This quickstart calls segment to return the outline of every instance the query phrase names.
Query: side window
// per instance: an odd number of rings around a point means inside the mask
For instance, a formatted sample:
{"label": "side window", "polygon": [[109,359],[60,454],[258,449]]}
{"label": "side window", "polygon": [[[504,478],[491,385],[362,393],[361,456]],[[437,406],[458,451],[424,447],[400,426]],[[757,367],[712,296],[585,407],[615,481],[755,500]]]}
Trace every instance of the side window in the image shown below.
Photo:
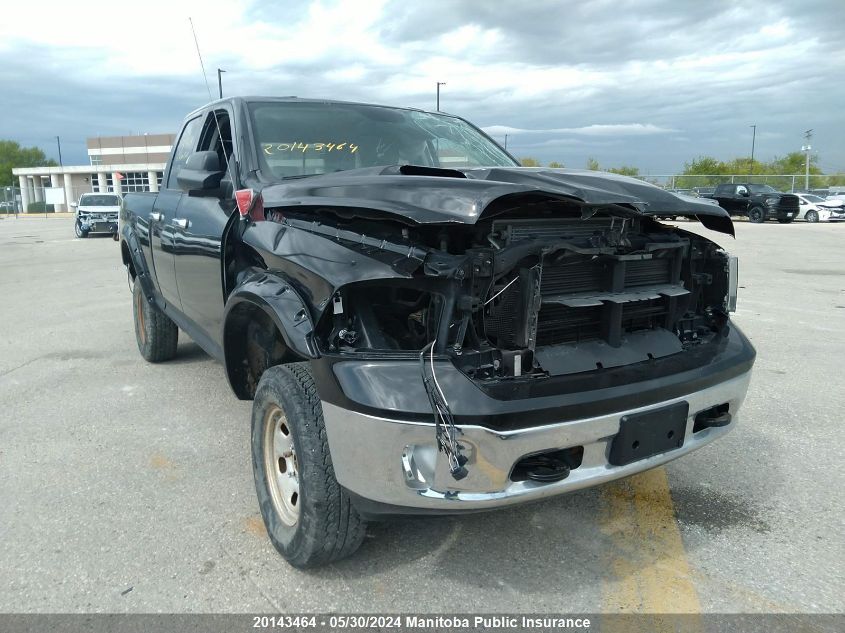
{"label": "side window", "polygon": [[170,170],[167,183],[167,189],[176,189],[178,186],[176,178],[179,171],[184,165],[188,158],[196,149],[202,122],[201,117],[196,117],[188,122],[185,126],[178,142],[171,161]]}
{"label": "side window", "polygon": [[208,114],[203,127],[199,148],[199,151],[215,151],[218,155],[221,167],[226,170],[227,160],[231,160],[233,152],[233,147],[231,126],[229,113],[225,109],[221,109]]}

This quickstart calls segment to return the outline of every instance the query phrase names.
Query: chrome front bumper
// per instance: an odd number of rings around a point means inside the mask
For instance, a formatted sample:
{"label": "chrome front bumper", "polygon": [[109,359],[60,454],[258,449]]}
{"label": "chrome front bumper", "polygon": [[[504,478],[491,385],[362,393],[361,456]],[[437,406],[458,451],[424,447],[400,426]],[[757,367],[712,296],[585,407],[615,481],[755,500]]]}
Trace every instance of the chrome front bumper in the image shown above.
{"label": "chrome front bumper", "polygon": [[[697,449],[729,432],[738,422],[737,412],[747,392],[751,371],[706,389],[646,406],[602,416],[506,432],[493,431],[479,426],[460,425],[460,441],[468,458],[466,478],[456,481],[450,476],[444,454],[437,452],[433,424],[391,420],[351,411],[323,401],[323,413],[335,474],[340,484],[362,498],[379,503],[434,512],[493,508],[547,497],[596,485],[643,471],[665,463]],[[611,442],[620,430],[620,417],[683,401],[690,404],[683,447],[621,466],[612,466],[608,460]],[[567,478],[556,482],[513,481],[509,478],[514,464],[527,455],[539,452],[583,445],[584,451],[581,465],[571,471]],[[697,413],[722,403],[729,403],[732,420],[727,426],[708,428],[693,434],[694,417]]]}

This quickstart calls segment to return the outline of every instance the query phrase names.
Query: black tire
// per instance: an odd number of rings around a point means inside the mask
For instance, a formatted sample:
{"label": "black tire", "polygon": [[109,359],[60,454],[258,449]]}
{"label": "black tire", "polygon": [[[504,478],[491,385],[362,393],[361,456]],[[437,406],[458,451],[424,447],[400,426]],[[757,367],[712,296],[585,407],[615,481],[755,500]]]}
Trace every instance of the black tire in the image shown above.
{"label": "black tire", "polygon": [[813,223],[819,222],[819,217],[817,211],[811,210],[806,212],[805,217],[805,221]]}
{"label": "black tire", "polygon": [[793,222],[793,218],[785,218],[783,219],[778,219],[778,222],[782,224],[788,224]]}
{"label": "black tire", "polygon": [[761,223],[765,222],[765,210],[761,207],[752,207],[748,212],[748,218],[750,222],[755,223]]}
{"label": "black tire", "polygon": [[[299,568],[314,567],[344,558],[354,553],[363,541],[367,527],[353,506],[346,492],[338,483],[335,477],[324,424],[321,404],[310,369],[306,362],[270,367],[263,373],[256,391],[252,413],[252,453],[254,477],[260,509],[267,532],[273,545],[290,564]],[[296,479],[296,491],[287,502],[278,497],[284,490],[275,481],[283,480],[283,473]],[[274,437],[288,437],[293,457],[280,457],[279,447],[272,444]]]}
{"label": "black tire", "polygon": [[76,237],[81,239],[88,237],[88,231],[83,231],[80,222],[77,220],[75,223],[74,229]]}
{"label": "black tire", "polygon": [[140,283],[136,281],[133,286],[133,309],[136,339],[139,351],[145,360],[154,363],[170,360],[176,355],[178,339],[178,328],[175,323],[144,296]]}

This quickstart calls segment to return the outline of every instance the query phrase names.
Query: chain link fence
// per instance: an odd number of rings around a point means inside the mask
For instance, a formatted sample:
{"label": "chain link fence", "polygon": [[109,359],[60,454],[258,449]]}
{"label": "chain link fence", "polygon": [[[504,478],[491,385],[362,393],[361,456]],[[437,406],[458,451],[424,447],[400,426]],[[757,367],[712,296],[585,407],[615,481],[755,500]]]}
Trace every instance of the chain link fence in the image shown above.
{"label": "chain link fence", "polygon": [[[684,193],[711,193],[716,185],[730,183],[753,183],[769,185],[775,189],[780,191],[793,193],[798,192],[811,192],[823,196],[845,192],[845,174],[810,175],[808,184],[805,174],[705,174],[701,175],[668,174],[664,175],[641,175],[637,177],[667,189],[678,190]],[[829,182],[838,182],[842,185],[830,185]]]}

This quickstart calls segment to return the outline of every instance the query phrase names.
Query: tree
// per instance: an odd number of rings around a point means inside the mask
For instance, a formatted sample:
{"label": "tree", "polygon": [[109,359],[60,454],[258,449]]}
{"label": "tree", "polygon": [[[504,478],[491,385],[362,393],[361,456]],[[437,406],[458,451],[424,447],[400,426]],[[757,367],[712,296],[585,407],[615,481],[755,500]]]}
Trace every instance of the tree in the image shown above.
{"label": "tree", "polygon": [[527,167],[540,167],[541,163],[536,159],[529,157],[525,157],[520,159],[521,165]]}
{"label": "tree", "polygon": [[622,166],[620,167],[610,168],[606,171],[617,174],[633,177],[639,177],[639,168],[632,166]]}
{"label": "tree", "polygon": [[549,168],[564,168],[565,166],[564,164],[556,161],[551,161],[548,165]]}
{"label": "tree", "polygon": [[0,140],[0,186],[17,185],[17,179],[12,173],[12,167],[26,167],[57,166],[56,162],[51,159],[47,159],[43,151],[36,147],[23,148],[16,141],[6,140]]}
{"label": "tree", "polygon": [[633,177],[639,177],[639,168],[632,166],[626,166],[606,168],[601,167],[597,159],[590,157],[587,160],[587,169],[594,171],[603,171]]}

